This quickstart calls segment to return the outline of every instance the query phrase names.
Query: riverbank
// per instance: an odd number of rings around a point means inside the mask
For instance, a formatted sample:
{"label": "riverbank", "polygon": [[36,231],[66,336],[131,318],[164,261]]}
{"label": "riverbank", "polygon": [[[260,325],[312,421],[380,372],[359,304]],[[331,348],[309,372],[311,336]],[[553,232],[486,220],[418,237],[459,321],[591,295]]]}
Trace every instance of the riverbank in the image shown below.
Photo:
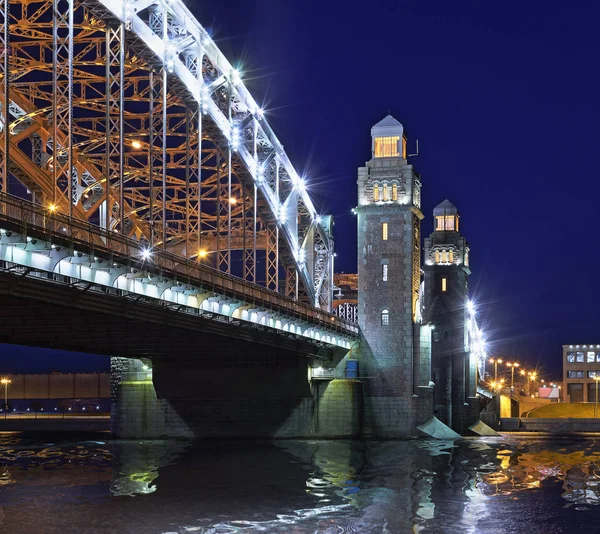
{"label": "riverbank", "polygon": [[52,414],[48,415],[20,415],[10,416],[4,418],[0,418],[0,432],[18,431],[27,432],[71,432],[106,431],[110,430],[110,415],[104,415],[85,416],[81,415],[56,415]]}

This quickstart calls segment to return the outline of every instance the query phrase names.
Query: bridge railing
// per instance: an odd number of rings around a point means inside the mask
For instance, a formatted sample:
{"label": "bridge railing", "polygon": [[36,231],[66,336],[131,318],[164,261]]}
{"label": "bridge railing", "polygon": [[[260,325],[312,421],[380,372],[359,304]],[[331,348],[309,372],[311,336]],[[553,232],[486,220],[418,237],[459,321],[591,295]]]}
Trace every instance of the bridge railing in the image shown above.
{"label": "bridge railing", "polygon": [[223,272],[217,269],[160,249],[152,249],[147,257],[144,253],[148,245],[114,231],[109,231],[91,223],[59,213],[6,193],[0,193],[0,217],[23,235],[30,234],[56,245],[69,246],[75,250],[94,256],[104,256],[108,259],[126,265],[131,265],[141,271],[158,272],[168,278],[175,279],[187,278],[190,285],[203,287],[251,302],[259,306],[290,314],[313,323],[318,322],[330,329],[354,334],[358,332],[356,324],[314,307],[303,304],[274,291]]}

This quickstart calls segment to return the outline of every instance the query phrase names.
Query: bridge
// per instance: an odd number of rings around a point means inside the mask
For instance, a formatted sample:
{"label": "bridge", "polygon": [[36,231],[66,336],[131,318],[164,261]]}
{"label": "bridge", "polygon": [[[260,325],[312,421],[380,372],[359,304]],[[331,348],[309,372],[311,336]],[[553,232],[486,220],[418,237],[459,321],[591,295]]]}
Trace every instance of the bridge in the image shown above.
{"label": "bridge", "polygon": [[[458,232],[458,211],[444,215],[443,245],[447,262],[428,259],[421,270],[421,180],[410,163],[403,125],[389,115],[372,128],[372,159],[358,170],[359,263],[354,302],[334,302],[334,245],[331,216],[318,213],[309,195],[309,178],[297,172],[269,124],[265,111],[245,87],[243,70],[231,64],[181,0],[0,0],[0,341],[110,355],[113,380],[112,430],[121,437],[311,437],[410,437],[433,415],[435,409],[432,376],[432,329],[436,324],[465,334],[444,337],[433,369],[440,382],[446,352],[455,353],[458,382],[447,422],[465,428],[479,412],[470,384],[475,378],[475,356],[470,356],[464,312],[468,273],[468,247]],[[446,303],[432,316],[433,302]]]}
{"label": "bridge", "polygon": [[[245,418],[245,433],[255,424],[277,428],[264,408],[277,400],[279,426],[296,404],[312,398],[306,370],[340,360],[358,340],[358,325],[332,314],[334,255],[331,216],[318,214],[307,190],[307,178],[298,174],[272,129],[263,110],[244,85],[243,73],[229,62],[209,35],[181,1],[47,0],[28,2],[0,0],[0,337],[3,342],[111,355],[122,384],[114,383],[118,432],[122,435],[143,409],[162,414],[163,424],[156,432],[169,435],[177,424],[187,436],[194,431],[176,404],[216,405],[215,399],[237,399],[237,408],[261,414]],[[249,397],[262,408],[248,408]]]}

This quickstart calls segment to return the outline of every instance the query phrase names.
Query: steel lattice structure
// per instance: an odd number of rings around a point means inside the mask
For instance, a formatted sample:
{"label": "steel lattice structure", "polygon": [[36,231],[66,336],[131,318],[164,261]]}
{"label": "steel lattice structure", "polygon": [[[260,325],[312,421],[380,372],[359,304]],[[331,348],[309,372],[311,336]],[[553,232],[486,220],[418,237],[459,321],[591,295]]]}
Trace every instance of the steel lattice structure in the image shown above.
{"label": "steel lattice structure", "polygon": [[331,311],[333,283],[333,243],[330,217],[318,216],[303,183],[257,104],[230,63],[180,0],[159,1],[153,0],[51,0],[31,2],[0,0],[0,167],[2,191],[30,199],[51,211],[64,213],[140,241],[150,250],[160,249],[211,265],[217,269]]}

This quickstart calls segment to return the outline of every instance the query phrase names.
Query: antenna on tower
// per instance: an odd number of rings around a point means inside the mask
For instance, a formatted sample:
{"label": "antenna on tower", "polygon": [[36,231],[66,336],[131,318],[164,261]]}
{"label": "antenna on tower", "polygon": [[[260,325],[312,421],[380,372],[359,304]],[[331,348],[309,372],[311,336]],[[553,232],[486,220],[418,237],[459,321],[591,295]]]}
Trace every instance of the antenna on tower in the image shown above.
{"label": "antenna on tower", "polygon": [[417,138],[416,140],[416,152],[411,154],[409,154],[408,153],[407,158],[417,156],[419,155],[419,142]]}

